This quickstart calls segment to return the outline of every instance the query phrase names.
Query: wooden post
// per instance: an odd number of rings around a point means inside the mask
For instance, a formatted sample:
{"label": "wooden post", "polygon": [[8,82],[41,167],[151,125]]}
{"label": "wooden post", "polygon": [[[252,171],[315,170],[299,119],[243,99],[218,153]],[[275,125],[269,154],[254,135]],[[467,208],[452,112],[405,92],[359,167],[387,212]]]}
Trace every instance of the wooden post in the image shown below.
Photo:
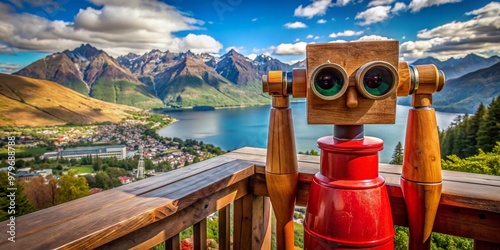
{"label": "wooden post", "polygon": [[166,242],[165,240],[165,249],[168,250],[179,250],[180,248],[180,236],[181,235],[177,234],[167,240]]}
{"label": "wooden post", "polygon": [[193,235],[194,249],[201,250],[206,250],[207,248],[207,220],[205,217],[204,219],[197,223],[193,225]]}
{"label": "wooden post", "polygon": [[256,249],[260,250],[271,249],[270,241],[271,235],[271,227],[270,204],[269,197],[257,196],[252,194],[248,194],[234,202],[234,222],[233,245],[233,249],[239,249],[244,250],[249,249]]}
{"label": "wooden post", "polygon": [[219,236],[219,249],[224,250],[229,250],[230,248],[230,205],[227,205],[219,210],[218,232]]}
{"label": "wooden post", "polygon": [[287,249],[294,249],[294,233],[293,216],[296,193],[298,178],[298,167],[296,153],[292,114],[289,104],[289,100],[288,96],[273,96],[269,127],[266,166],[266,179],[267,187],[276,218],[277,223],[276,228],[276,241],[278,250]]}
{"label": "wooden post", "polygon": [[409,249],[412,250],[430,249],[431,235],[441,195],[442,186],[440,146],[439,141],[435,112],[432,106],[432,98],[431,94],[413,94],[412,106],[415,107],[409,111],[405,143],[402,174],[400,182],[408,213],[408,221],[410,236]]}

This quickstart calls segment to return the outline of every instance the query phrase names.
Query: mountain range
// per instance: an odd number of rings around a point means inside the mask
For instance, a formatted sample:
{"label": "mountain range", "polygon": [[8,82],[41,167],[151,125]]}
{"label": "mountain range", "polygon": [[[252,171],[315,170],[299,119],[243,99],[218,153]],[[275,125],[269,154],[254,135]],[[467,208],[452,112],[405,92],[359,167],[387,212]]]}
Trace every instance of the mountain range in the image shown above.
{"label": "mountain range", "polygon": [[163,52],[158,50],[153,50],[142,55],[130,54],[115,59],[103,51],[95,48],[89,44],[85,44],[71,51],[67,50],[50,55],[27,66],[14,74],[57,82],[85,95],[109,102],[113,102],[147,109],[168,107],[181,108],[200,106],[206,106],[225,107],[247,105],[256,105],[270,102],[268,97],[261,92],[261,75],[270,70],[290,70],[292,66],[265,55],[261,55],[252,60],[232,50],[220,57],[204,53],[198,55],[188,51],[184,53]]}
{"label": "mountain range", "polygon": [[[262,94],[261,76],[271,70],[280,70],[287,71],[297,67],[305,67],[305,60],[290,65],[266,55],[259,55],[252,60],[231,49],[221,57],[205,53],[195,54],[190,51],[178,53],[167,51],[153,50],[142,55],[130,53],[115,59],[103,51],[95,48],[87,43],[71,51],[67,50],[50,55],[27,66],[14,74],[53,81],[73,89],[85,95],[106,101],[148,109],[155,108],[185,108],[201,106],[223,107],[253,105],[269,103],[269,97]],[[463,108],[467,113],[481,102],[493,97],[495,91],[480,93],[463,91],[469,86],[484,85],[483,89],[495,89],[494,85],[498,82],[494,70],[489,73],[475,73],[493,66],[500,62],[499,56],[484,58],[474,54],[462,58],[443,61],[430,57],[417,60],[412,64],[434,64],[445,73],[448,82],[441,93],[434,95],[436,107],[448,111],[459,111]],[[408,98],[402,98],[399,103],[405,105],[409,104]],[[468,98],[462,95],[469,94]]]}
{"label": "mountain range", "polygon": [[496,56],[492,56],[488,58],[481,57],[475,54],[471,54],[459,59],[451,58],[445,61],[441,61],[435,58],[431,57],[427,57],[422,59],[417,60],[412,63],[416,65],[421,64],[432,64],[436,65],[438,69],[442,70],[448,80],[457,78],[480,69],[487,68],[499,62],[500,62],[500,57]]}

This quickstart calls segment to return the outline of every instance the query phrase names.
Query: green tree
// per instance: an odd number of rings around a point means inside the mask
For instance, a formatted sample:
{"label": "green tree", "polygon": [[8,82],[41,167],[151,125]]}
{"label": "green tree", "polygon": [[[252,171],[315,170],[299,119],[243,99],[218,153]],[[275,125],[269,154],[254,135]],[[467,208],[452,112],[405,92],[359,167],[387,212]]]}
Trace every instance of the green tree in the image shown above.
{"label": "green tree", "polygon": [[69,171],[68,174],[62,175],[57,182],[60,188],[59,187],[58,203],[62,203],[83,197],[89,195],[89,186],[84,176],[76,176],[76,171]]}
{"label": "green tree", "polygon": [[500,175],[500,142],[497,142],[495,147],[493,148],[492,152],[484,153],[480,148],[479,154],[462,159],[456,155],[452,155],[448,156],[446,160],[442,160],[442,168],[448,170],[475,173],[494,175]]}
{"label": "green tree", "polygon": [[106,172],[100,172],[95,175],[95,187],[101,188],[106,190],[112,188],[113,186],[112,180]]}
{"label": "green tree", "polygon": [[403,148],[401,142],[397,142],[399,143],[395,146],[394,152],[392,156],[392,161],[391,159],[390,164],[396,164],[400,165],[403,164]]}
{"label": "green tree", "polygon": [[490,105],[479,126],[477,138],[477,148],[481,149],[485,152],[491,152],[495,146],[496,142],[500,141],[500,95],[496,99],[494,98]]}
{"label": "green tree", "polygon": [[469,118],[469,122],[466,130],[466,134],[464,150],[464,155],[465,157],[470,156],[477,154],[477,136],[479,128],[480,122],[483,118],[486,113],[486,109],[482,102],[480,104],[474,114],[474,115]]}
{"label": "green tree", "polygon": [[[12,180],[13,186],[10,185],[7,172],[3,171],[0,171],[0,221],[6,220],[11,216],[16,216],[16,217],[33,212],[35,209],[30,201],[23,192],[24,187],[14,179]],[[15,199],[15,208],[11,208],[11,199],[7,196],[12,194],[14,191]],[[9,188],[16,188],[16,191],[9,190]]]}
{"label": "green tree", "polygon": [[395,226],[394,247],[395,250],[406,250],[408,249],[409,241],[409,229],[406,227],[399,226]]}

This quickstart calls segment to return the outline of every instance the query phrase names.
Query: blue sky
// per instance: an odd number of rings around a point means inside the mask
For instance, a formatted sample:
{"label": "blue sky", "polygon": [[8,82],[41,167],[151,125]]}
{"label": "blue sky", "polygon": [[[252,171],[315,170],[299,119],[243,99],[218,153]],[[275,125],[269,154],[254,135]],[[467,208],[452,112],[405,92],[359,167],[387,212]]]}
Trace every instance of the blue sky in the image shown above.
{"label": "blue sky", "polygon": [[265,53],[286,62],[291,62],[305,58],[305,44],[376,39],[395,39],[400,41],[400,53],[402,59],[409,61],[428,56],[433,56],[443,60],[453,57],[462,57],[472,52],[485,56],[498,55],[500,50],[500,3],[483,0],[296,0],[289,1],[231,0],[184,1],[180,0],[167,1],[151,0],[89,0],[85,1],[65,0],[60,1],[46,0],[2,0],[0,4],[0,72],[10,73],[48,54],[74,48],[83,43],[89,43],[115,57],[130,52],[141,54],[153,49],[168,50],[178,52],[190,50],[196,53],[207,52],[221,55],[232,48],[249,57]]}

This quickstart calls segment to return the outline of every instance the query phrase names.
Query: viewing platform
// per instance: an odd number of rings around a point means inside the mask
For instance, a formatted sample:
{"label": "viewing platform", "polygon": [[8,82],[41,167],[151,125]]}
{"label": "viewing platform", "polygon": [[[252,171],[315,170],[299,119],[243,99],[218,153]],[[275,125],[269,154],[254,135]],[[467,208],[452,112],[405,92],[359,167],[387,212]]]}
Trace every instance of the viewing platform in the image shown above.
{"label": "viewing platform", "polygon": [[[207,217],[218,210],[219,249],[271,249],[271,207],[267,191],[264,170],[266,155],[266,149],[245,147],[211,159],[136,182],[22,216],[15,218],[15,243],[8,241],[8,221],[1,222],[0,249],[147,249],[165,241],[166,249],[179,249],[181,231],[193,225],[194,249],[207,249]],[[495,176],[447,171],[443,171],[443,189],[433,231],[473,239],[475,249],[500,249],[500,176]],[[390,198],[393,220],[396,225],[407,226],[406,206],[399,183],[401,172],[401,166],[380,163],[379,172],[385,179]],[[319,169],[319,156],[298,155],[299,167],[299,181],[296,202],[296,206],[306,206],[310,184],[314,175]],[[232,203],[234,207],[233,211],[228,207]]]}

